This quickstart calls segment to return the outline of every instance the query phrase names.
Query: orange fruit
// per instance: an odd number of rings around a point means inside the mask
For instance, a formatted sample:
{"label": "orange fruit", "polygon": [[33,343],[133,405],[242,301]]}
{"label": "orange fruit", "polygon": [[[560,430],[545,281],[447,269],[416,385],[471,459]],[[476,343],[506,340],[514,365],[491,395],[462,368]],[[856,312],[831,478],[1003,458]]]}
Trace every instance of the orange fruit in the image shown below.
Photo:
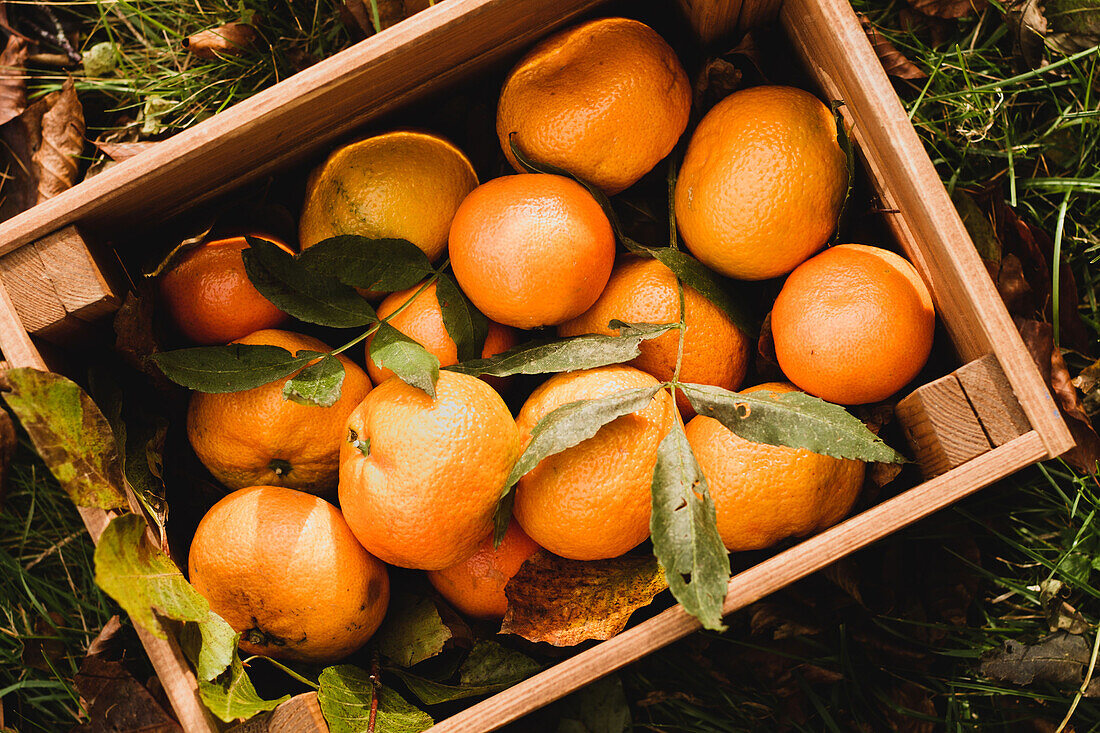
{"label": "orange fruit", "polygon": [[762,86],[733,92],[709,111],[693,133],[681,165],[674,194],[675,217],[683,240],[692,253],[709,267],[725,275],[746,280],[768,279],[788,273],[824,245],[836,226],[847,187],[846,157],[838,142],[836,121],[829,109],[810,93],[790,87]]}
{"label": "orange fruit", "polygon": [[[337,484],[339,446],[346,433],[346,418],[372,388],[366,373],[342,354],[339,358],[345,369],[340,398],[330,407],[300,404],[283,398],[283,387],[290,376],[256,388],[234,393],[192,393],[187,418],[187,433],[195,453],[215,478],[232,490],[255,485],[276,485],[322,494],[332,491]],[[300,350],[328,352],[331,348],[315,338],[280,330],[261,330],[239,339],[235,343],[279,346],[295,354]]]}
{"label": "orange fruit", "polygon": [[[662,263],[649,258],[625,257],[617,264],[606,287],[597,302],[585,313],[559,326],[558,333],[564,337],[592,333],[615,335],[609,324],[614,318],[629,323],[678,323],[680,315],[679,296],[674,273]],[[680,381],[715,386],[736,391],[744,378],[750,354],[750,340],[720,309],[691,287],[684,287],[684,299],[686,312],[683,354],[680,375]],[[641,342],[639,356],[629,363],[662,381],[668,381],[674,376],[679,346],[679,330],[671,330],[659,337]],[[685,416],[695,415],[686,398],[677,393],[678,407]]]}
{"label": "orange fruit", "polygon": [[691,104],[691,84],[673,50],[655,31],[640,22],[624,18],[601,18],[578,25],[543,40],[519,62],[506,79],[499,101],[496,128],[503,151],[517,171],[524,170],[512,154],[509,137],[513,131],[518,148],[533,160],[562,168],[613,195],[635,183],[670,152],[687,126]]}
{"label": "orange fruit", "polygon": [[541,174],[522,174],[498,178],[481,185],[466,198],[455,215],[450,232],[449,251],[456,280],[475,306],[494,321],[524,329],[559,324],[584,312],[595,302],[608,280],[614,262],[615,240],[611,225],[599,204],[583,186],[565,177]]}
{"label": "orange fruit", "polygon": [[[246,275],[241,252],[249,246],[244,237],[233,237],[204,243],[183,254],[178,262],[159,278],[160,294],[172,321],[187,338],[196,343],[205,345],[224,344],[258,330],[279,325],[289,317],[257,291]],[[258,238],[273,242],[288,252],[293,252],[285,245],[265,235]]]}
{"label": "orange fruit", "polygon": [[320,663],[338,660],[361,648],[376,630],[385,616],[389,598],[389,582],[385,566],[360,546],[338,510],[323,499],[282,487],[258,486],[237,490],[220,500],[204,515],[191,542],[188,571],[193,585],[217,614],[242,635],[239,647],[251,654],[260,654],[283,659]]}
{"label": "orange fruit", "polygon": [[[838,459],[799,449],[755,443],[739,437],[713,418],[698,415],[687,424],[686,432],[689,443],[706,479],[716,509],[718,530],[727,549],[734,551],[766,548],[786,538],[809,535],[833,525],[847,514],[859,495],[863,483],[865,464],[859,461]],[[779,393],[797,391],[792,385],[784,383],[766,383],[742,391],[748,393],[763,390]]]}
{"label": "orange fruit", "polygon": [[[620,556],[649,537],[652,476],[660,443],[676,415],[669,392],[660,390],[646,407],[604,425],[593,437],[543,460],[517,483],[513,513],[522,528],[536,543],[561,557],[578,560],[605,559]],[[535,424],[553,410],[573,401],[602,398],[630,389],[658,386],[656,378],[630,366],[617,365],[554,375],[533,392],[521,409],[516,422],[526,443]]]}
{"label": "orange fruit", "polygon": [[371,137],[337,149],[310,174],[299,224],[299,235],[302,249],[336,235],[359,235],[371,238],[398,238],[410,241],[434,260],[446,249],[448,232],[454,213],[465,196],[477,186],[477,176],[471,164],[461,150],[439,136],[413,131],[394,131]]}
{"label": "orange fruit", "polygon": [[930,355],[936,319],[929,291],[910,262],[889,250],[856,244],[834,246],[802,264],[787,279],[772,309],[771,325],[777,359],[785,375],[802,390],[826,400],[845,405],[863,404],[883,400],[901,389],[917,375]]}
{"label": "orange fruit", "polygon": [[519,453],[519,435],[509,410],[499,395],[480,378],[441,370],[436,387],[436,399],[398,379],[389,379],[373,390],[348,418],[341,447],[339,497],[345,518],[363,546],[385,562],[402,567],[433,570],[449,567],[471,556],[492,529],[494,512],[506,479]]}
{"label": "orange fruit", "polygon": [[489,535],[473,555],[456,565],[427,573],[428,580],[446,600],[463,614],[480,619],[502,619],[507,609],[507,600],[504,589],[509,580],[516,574],[526,559],[539,550],[539,546],[525,534],[516,522],[511,520],[499,548],[493,548],[493,536]]}
{"label": "orange fruit", "polygon": [[[450,366],[458,363],[457,346],[447,331],[438,299],[436,284],[432,283],[396,315],[388,323],[405,335],[417,342],[440,360],[440,366]],[[481,354],[483,359],[513,348],[517,341],[515,330],[491,321]],[[382,301],[377,310],[378,318],[387,318],[408,301],[422,287],[422,283],[408,289],[390,294]],[[394,374],[391,370],[377,366],[370,357],[370,346],[373,336],[368,339],[366,349],[366,367],[373,383],[380,384]]]}

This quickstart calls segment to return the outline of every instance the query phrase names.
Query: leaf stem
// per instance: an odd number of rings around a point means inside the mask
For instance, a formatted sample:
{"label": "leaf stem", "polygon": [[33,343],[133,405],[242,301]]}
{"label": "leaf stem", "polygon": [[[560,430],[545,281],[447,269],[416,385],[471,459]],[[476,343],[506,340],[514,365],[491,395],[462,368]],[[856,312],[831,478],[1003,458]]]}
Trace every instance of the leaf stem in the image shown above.
{"label": "leaf stem", "polygon": [[376,322],[368,329],[353,339],[329,353],[336,356],[359,343],[377,331],[382,323],[387,323],[404,310],[420,295],[429,287],[438,280],[439,276],[449,263],[449,258],[404,302],[392,313]]}
{"label": "leaf stem", "polygon": [[381,686],[381,675],[379,653],[376,648],[372,655],[371,671],[369,677],[372,687],[371,704],[367,729],[367,733],[375,733],[376,720],[379,704],[379,698],[378,693]]}
{"label": "leaf stem", "polygon": [[282,671],[291,677],[315,690],[319,690],[319,685],[306,678],[285,665],[272,658],[262,655],[254,655],[243,660],[242,664],[246,666],[252,661],[256,659],[261,659],[266,661]]}

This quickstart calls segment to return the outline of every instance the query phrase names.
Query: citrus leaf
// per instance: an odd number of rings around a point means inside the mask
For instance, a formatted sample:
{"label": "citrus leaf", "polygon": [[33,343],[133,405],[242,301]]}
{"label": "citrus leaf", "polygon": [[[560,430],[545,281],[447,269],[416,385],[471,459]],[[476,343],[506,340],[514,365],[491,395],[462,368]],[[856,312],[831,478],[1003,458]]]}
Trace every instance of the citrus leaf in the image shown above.
{"label": "citrus leaf", "polygon": [[156,618],[156,613],[175,620],[200,622],[208,619],[210,611],[208,603],[187,581],[172,560],[164,553],[147,541],[145,534],[147,526],[143,517],[135,514],[124,514],[113,519],[104,530],[94,554],[95,578],[97,585],[123,608],[131,618],[159,638],[165,638],[165,632]]}
{"label": "citrus leaf", "polygon": [[189,621],[184,624],[180,637],[180,644],[185,654],[195,667],[199,680],[212,681],[224,672],[232,664],[238,645],[240,634],[234,631],[230,625],[214,612],[210,611],[207,620],[197,622]]}
{"label": "citrus leaf", "polygon": [[380,652],[400,667],[410,667],[440,653],[452,635],[451,629],[445,624],[434,602],[429,598],[402,592],[393,596],[384,622],[373,638]]}
{"label": "citrus leaf", "polygon": [[635,388],[597,399],[579,400],[565,404],[553,410],[538,421],[532,429],[530,439],[506,480],[494,519],[494,543],[498,547],[507,528],[510,514],[500,510],[501,505],[506,503],[510,507],[512,489],[521,477],[533,469],[545,458],[572,447],[593,436],[606,424],[620,417],[644,408],[650,402],[661,387],[659,386]]}
{"label": "citrus leaf", "polygon": [[88,395],[72,381],[59,375],[30,368],[17,368],[4,371],[2,381],[4,400],[23,426],[49,469],[77,506],[96,507],[107,510],[127,507],[121,455],[111,425]]}
{"label": "citrus leaf", "polygon": [[339,328],[364,326],[377,320],[373,307],[356,291],[335,278],[314,273],[302,266],[293,255],[273,243],[248,236],[249,247],[242,251],[246,275],[259,292],[282,311],[304,322]]}
{"label": "citrus leaf", "polygon": [[541,665],[529,656],[520,652],[506,647],[492,640],[478,640],[473,647],[459,669],[460,680],[463,685],[488,684],[513,684],[540,671]]}
{"label": "citrus leaf", "polygon": [[656,558],[650,555],[628,555],[607,560],[578,561],[561,558],[541,550],[526,561],[505,587],[508,605],[500,633],[513,633],[534,642],[546,642],[555,646],[572,646],[591,639],[605,640],[621,632],[634,611],[649,604],[655,596],[668,586]]}
{"label": "citrus leaf", "polygon": [[288,694],[274,700],[264,700],[257,692],[247,673],[239,656],[234,652],[229,668],[211,682],[200,678],[198,682],[199,693],[206,707],[222,721],[228,723],[240,720],[246,720],[262,712],[272,710],[292,697]]}
{"label": "citrus leaf", "polygon": [[660,444],[652,482],[651,535],[655,556],[665,570],[665,575],[673,595],[681,605],[708,629],[723,631],[722,609],[730,574],[729,557],[717,529],[715,507],[709,493],[706,480],[694,456],[681,423],[675,422]]}
{"label": "citrus leaf", "polygon": [[436,681],[422,677],[400,669],[392,669],[391,672],[396,675],[421,702],[427,705],[434,705],[498,692],[509,687],[511,683],[504,683],[480,685],[450,684]]}
{"label": "citrus leaf", "polygon": [[482,352],[488,331],[488,319],[469,302],[453,279],[448,274],[441,274],[437,281],[436,295],[442,314],[443,321],[449,336],[456,344],[459,361],[466,361],[478,358]]}
{"label": "citrus leaf", "polygon": [[433,274],[434,270],[426,254],[412,243],[402,239],[373,239],[356,235],[341,235],[324,240],[303,250],[297,257],[298,264],[315,275],[334,278],[345,285],[380,292],[390,292],[409,288]]}
{"label": "citrus leaf", "polygon": [[562,168],[549,164],[535,161],[529,157],[520,149],[515,140],[515,132],[509,136],[509,143],[511,151],[516,159],[528,172],[555,175],[561,176],[572,180],[584,187],[595,199],[607,217],[617,240],[629,251],[636,254],[649,254],[651,248],[636,241],[625,234],[620,221],[607,195],[596,186]]}
{"label": "citrus leaf", "polygon": [[375,688],[367,672],[350,665],[338,665],[323,669],[319,677],[318,701],[331,733],[364,733],[368,729],[373,697],[377,693],[378,703],[374,729],[375,733],[419,733],[435,724],[430,716],[412,705],[392,689],[382,686]]}
{"label": "citrus leaf", "polygon": [[284,398],[303,405],[315,405],[323,407],[331,407],[339,400],[345,373],[343,363],[333,354],[325,354],[319,361],[304,368],[284,384],[283,391]]}
{"label": "citrus leaf", "polygon": [[611,326],[620,329],[620,336],[586,335],[547,342],[526,344],[486,359],[478,359],[445,368],[449,370],[476,376],[486,375],[501,377],[519,374],[545,374],[593,368],[630,361],[640,354],[640,343],[678,327],[678,324],[626,324],[616,321]]}
{"label": "citrus leaf", "polygon": [[438,379],[439,368],[439,360],[418,343],[406,336],[388,323],[381,322],[370,344],[370,357],[378,367],[391,370],[401,380],[426,392],[430,397],[435,398],[435,384]]}
{"label": "citrus leaf", "polygon": [[[842,228],[841,224],[849,207],[855,170],[855,147],[846,127],[844,118],[839,109],[846,103],[842,100],[832,100],[831,109],[835,119],[838,143],[845,155],[847,176],[844,193],[832,236],[829,243],[834,244],[838,243]],[[975,0],[962,0],[966,2],[972,2]]]}
{"label": "citrus leaf", "polygon": [[762,390],[751,393],[735,393],[713,386],[694,384],[683,384],[683,391],[698,414],[715,418],[738,436],[754,442],[804,449],[827,456],[868,462],[905,463],[906,459],[883,442],[859,420],[842,407],[801,392],[776,394]]}
{"label": "citrus leaf", "polygon": [[695,258],[684,252],[670,248],[657,248],[650,251],[650,255],[670,269],[685,285],[694,289],[728,316],[739,329],[746,334],[755,337],[759,332],[759,327],[748,314],[743,306],[729,294],[733,281],[722,278],[707,268]]}
{"label": "citrus leaf", "polygon": [[311,351],[301,351],[295,356],[285,349],[269,345],[231,344],[226,346],[193,347],[154,354],[151,358],[169,379],[185,388],[208,393],[218,393],[242,391],[264,385],[293,373],[321,354]]}

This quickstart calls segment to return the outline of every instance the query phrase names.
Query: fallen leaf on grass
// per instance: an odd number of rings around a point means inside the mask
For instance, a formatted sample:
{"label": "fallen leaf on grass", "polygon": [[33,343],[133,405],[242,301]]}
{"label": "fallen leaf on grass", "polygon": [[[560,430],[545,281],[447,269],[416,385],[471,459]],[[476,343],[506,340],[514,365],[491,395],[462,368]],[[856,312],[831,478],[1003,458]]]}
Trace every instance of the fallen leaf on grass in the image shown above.
{"label": "fallen leaf on grass", "polygon": [[0,56],[0,126],[21,115],[26,107],[25,72],[23,68],[28,52],[25,40],[16,34],[10,34],[4,49]]}
{"label": "fallen leaf on grass", "polygon": [[214,59],[224,56],[241,56],[248,52],[255,44],[257,37],[257,32],[253,26],[245,23],[234,22],[210,29],[203,30],[184,39],[183,45],[190,53],[199,58],[206,59]]}
{"label": "fallen leaf on grass", "polygon": [[859,14],[859,20],[886,73],[890,76],[906,80],[926,79],[928,75],[916,66],[881,33],[874,26],[865,15]]}
{"label": "fallen leaf on grass", "polygon": [[988,0],[909,0],[909,4],[916,10],[926,15],[944,19],[955,19],[978,14],[988,6]]}
{"label": "fallen leaf on grass", "polygon": [[1047,620],[1050,631],[1065,631],[1071,634],[1082,634],[1089,630],[1090,626],[1083,615],[1067,603],[1065,599],[1070,593],[1069,587],[1057,579],[1050,579],[1040,583],[1040,602]]}
{"label": "fallen leaf on grass", "polygon": [[38,202],[51,198],[71,187],[75,183],[79,168],[78,158],[84,147],[85,122],[82,106],[77,96],[74,84],[70,77],[60,91],[51,93],[34,105],[45,104],[41,120],[41,142],[31,158],[38,183]]}
{"label": "fallen leaf on grass", "polygon": [[1028,685],[1038,682],[1052,683],[1064,688],[1080,685],[1091,655],[1090,645],[1084,637],[1059,631],[1031,646],[1014,640],[1007,640],[1001,648],[985,653],[982,657],[980,667],[982,675],[992,680],[1020,685]]}
{"label": "fallen leaf on grass", "polygon": [[667,587],[664,574],[653,556],[629,555],[608,560],[582,562],[561,558],[546,552],[538,552],[526,561],[504,588],[509,603],[501,628],[501,633],[513,633],[535,642],[543,641],[555,646],[572,646],[591,639],[602,640],[609,639],[621,631],[634,611],[649,604],[655,596]]}

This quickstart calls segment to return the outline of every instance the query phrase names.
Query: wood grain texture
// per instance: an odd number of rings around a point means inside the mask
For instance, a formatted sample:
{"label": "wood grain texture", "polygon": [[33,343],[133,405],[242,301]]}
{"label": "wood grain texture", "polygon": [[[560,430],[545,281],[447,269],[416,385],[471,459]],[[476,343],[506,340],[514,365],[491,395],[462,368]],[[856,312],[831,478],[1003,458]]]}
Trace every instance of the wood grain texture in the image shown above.
{"label": "wood grain texture", "polygon": [[895,414],[925,476],[929,478],[940,475],[990,450],[991,445],[955,374],[952,373],[920,387],[896,404]]}
{"label": "wood grain texture", "polygon": [[[762,598],[856,550],[866,546],[970,494],[979,489],[1044,457],[1046,448],[1034,430],[1001,447],[988,452],[961,467],[921,485],[841,523],[737,575],[730,580],[723,610],[727,614]],[[699,629],[699,623],[678,605],[511,688],[442,721],[431,729],[437,733],[487,733],[508,723]]]}
{"label": "wood grain texture", "polygon": [[1004,306],[936,172],[850,5],[844,0],[784,0],[780,20],[807,67],[828,98],[843,100],[854,124],[853,135],[885,208],[900,212],[886,217],[904,250],[929,285],[939,313],[964,361],[971,361],[989,353],[996,354],[1027,417],[1047,447],[1049,457],[1059,455],[1074,444],[1068,430]]}
{"label": "wood grain texture", "polygon": [[311,692],[298,695],[278,706],[274,711],[266,729],[268,733],[309,733],[313,731],[327,731],[328,729],[320,708],[316,692]]}
{"label": "wood grain texture", "polygon": [[736,31],[744,31],[773,21],[779,12],[780,0],[679,0],[680,5],[691,23],[693,28],[703,44],[708,45],[731,36]]}
{"label": "wood grain texture", "polygon": [[45,370],[47,366],[23,324],[16,307],[8,293],[6,286],[0,277],[0,352],[10,367],[29,367]]}
{"label": "wood grain texture", "polygon": [[988,354],[959,368],[955,372],[962,389],[975,412],[992,446],[1000,446],[1030,430],[1030,425],[1008,381],[995,356]]}

